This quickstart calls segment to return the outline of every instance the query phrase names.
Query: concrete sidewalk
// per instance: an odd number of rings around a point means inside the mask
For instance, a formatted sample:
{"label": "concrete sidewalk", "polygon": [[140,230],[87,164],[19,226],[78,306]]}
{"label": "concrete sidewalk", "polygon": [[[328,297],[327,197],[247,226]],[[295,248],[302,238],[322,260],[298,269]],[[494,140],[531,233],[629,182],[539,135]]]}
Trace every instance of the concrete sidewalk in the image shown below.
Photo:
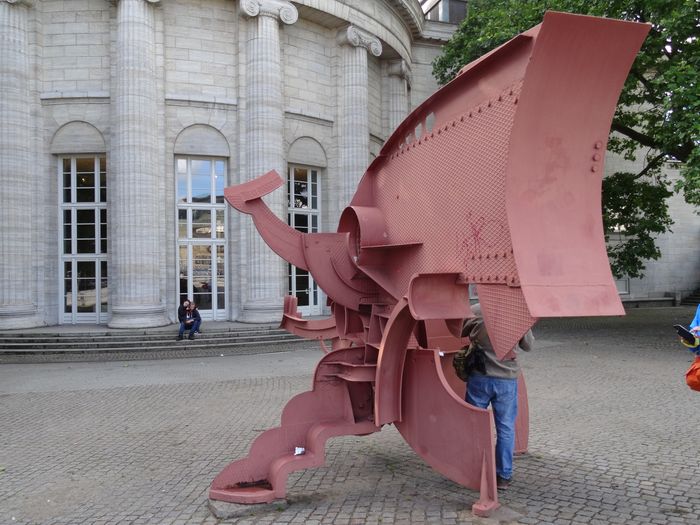
{"label": "concrete sidewalk", "polygon": [[[340,437],[328,442],[326,467],[292,474],[288,483],[288,502],[263,510],[251,506],[250,517],[219,523],[207,509],[207,489],[214,476],[233,459],[244,456],[257,433],[278,423],[281,410],[292,395],[309,389],[313,367],[322,354],[313,343],[290,352],[174,360],[0,365],[0,523],[30,525],[127,524],[172,525],[240,523],[281,524],[497,524],[497,519],[475,519],[469,511],[478,494],[450,482],[421,462],[392,426],[367,437]],[[677,342],[671,324],[690,321],[692,307],[631,310],[626,318],[545,320],[536,327],[537,347],[522,357],[530,399],[531,433],[529,454],[516,460],[514,484],[499,496],[504,509],[500,523],[561,524],[700,524],[700,464],[698,428],[700,394],[687,389],[683,375],[693,356]]]}

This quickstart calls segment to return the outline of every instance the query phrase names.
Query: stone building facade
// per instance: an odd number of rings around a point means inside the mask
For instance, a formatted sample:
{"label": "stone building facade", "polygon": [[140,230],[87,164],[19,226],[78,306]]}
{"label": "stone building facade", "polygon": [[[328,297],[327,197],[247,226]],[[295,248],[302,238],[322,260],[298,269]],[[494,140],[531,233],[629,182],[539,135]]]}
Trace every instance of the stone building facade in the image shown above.
{"label": "stone building facade", "polygon": [[[419,0],[0,0],[0,329],[75,323],[98,323],[116,327],[148,327],[171,323],[182,298],[193,297],[205,319],[272,323],[280,319],[283,295],[290,292],[298,296],[301,310],[308,315],[326,313],[325,297],[307,273],[289,266],[264,245],[247,217],[234,212],[223,202],[223,188],[250,180],[274,168],[289,182],[265,198],[273,211],[300,231],[333,231],[365,168],[403,118],[438,87],[431,74],[431,63],[456,26],[424,19]],[[651,264],[653,276],[668,291],[679,290],[671,268]],[[700,278],[700,266],[689,262],[682,286],[692,289]],[[638,287],[642,296],[662,293],[646,281]],[[688,227],[688,235],[698,241],[698,220]],[[679,243],[669,242],[665,249],[671,254]]]}
{"label": "stone building facade", "polygon": [[307,273],[288,266],[262,243],[249,218],[230,210],[223,200],[223,187],[247,181],[275,168],[289,183],[265,198],[276,214],[303,231],[333,231],[366,166],[398,123],[438,87],[431,76],[431,63],[455,26],[425,20],[418,0],[345,1],[321,0],[0,0],[0,210],[3,226],[0,232],[0,329],[71,323],[100,323],[115,327],[147,327],[171,323],[182,297],[195,298],[205,319],[271,322],[280,319],[283,294],[293,291],[306,314],[322,314],[326,299]]}
{"label": "stone building facade", "polygon": [[[643,278],[623,278],[617,281],[619,291],[623,302],[628,302],[634,305],[649,305],[677,304],[684,298],[700,288],[700,216],[697,208],[686,203],[681,194],[675,194],[667,201],[672,222],[671,231],[658,236],[655,241],[661,253],[660,259],[646,261]],[[639,173],[645,166],[644,157],[647,152],[640,149],[636,161],[629,161],[609,152],[606,157],[606,173],[623,172]],[[672,188],[680,179],[680,163],[672,162],[663,166],[663,173]],[[619,234],[611,233],[610,240],[614,243],[619,238]]]}

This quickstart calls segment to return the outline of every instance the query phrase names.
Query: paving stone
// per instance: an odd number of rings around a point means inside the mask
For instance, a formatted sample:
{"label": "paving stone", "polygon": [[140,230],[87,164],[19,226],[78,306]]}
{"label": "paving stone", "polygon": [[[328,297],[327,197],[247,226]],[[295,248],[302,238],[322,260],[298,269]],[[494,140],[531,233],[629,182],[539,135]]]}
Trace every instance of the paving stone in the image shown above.
{"label": "paving stone", "polygon": [[[346,524],[431,523],[496,525],[496,519],[473,518],[470,511],[479,494],[454,484],[429,468],[411,450],[392,425],[367,437],[339,437],[328,442],[326,466],[290,475],[285,505],[250,506],[248,515],[218,519],[210,511],[207,495],[212,478],[231,461],[245,455],[258,432],[278,424],[281,411],[289,397],[309,389],[312,370],[321,353],[299,347],[274,354],[240,355],[149,361],[74,363],[5,364],[0,366],[0,523],[24,525],[147,525]],[[653,312],[631,312],[629,318],[546,320],[535,329],[539,347],[522,358],[530,399],[530,452],[515,461],[515,483],[499,496],[502,506],[517,513],[507,523],[696,524],[700,507],[696,427],[688,424],[689,414],[696,413],[700,397],[684,387],[683,377],[691,355],[676,343],[667,326],[686,320],[684,309],[657,309]]]}

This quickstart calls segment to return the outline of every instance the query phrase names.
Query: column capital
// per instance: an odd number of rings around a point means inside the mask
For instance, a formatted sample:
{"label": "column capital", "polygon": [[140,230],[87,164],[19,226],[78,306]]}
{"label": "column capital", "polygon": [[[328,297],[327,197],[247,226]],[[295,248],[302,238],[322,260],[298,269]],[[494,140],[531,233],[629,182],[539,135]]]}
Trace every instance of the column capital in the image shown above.
{"label": "column capital", "polygon": [[246,15],[250,17],[263,16],[278,18],[284,23],[290,25],[295,23],[298,18],[298,10],[291,2],[284,0],[239,0],[241,11]]}
{"label": "column capital", "polygon": [[348,45],[356,47],[363,47],[369,51],[373,56],[380,56],[382,52],[382,45],[379,39],[371,34],[353,25],[350,25],[345,28],[340,30],[337,35],[337,42],[341,45]]}
{"label": "column capital", "polygon": [[0,3],[4,2],[9,4],[12,5],[14,4],[19,5],[24,5],[28,7],[32,7],[33,5],[33,0],[0,0]]}
{"label": "column capital", "polygon": [[387,72],[389,76],[397,76],[410,82],[411,73],[411,69],[407,62],[403,59],[399,59],[397,60],[392,60],[388,62]]}
{"label": "column capital", "polygon": [[[142,0],[145,1],[146,3],[155,4],[160,4],[160,1],[162,0]],[[113,5],[117,5],[122,1],[120,0],[110,0],[110,1]]]}

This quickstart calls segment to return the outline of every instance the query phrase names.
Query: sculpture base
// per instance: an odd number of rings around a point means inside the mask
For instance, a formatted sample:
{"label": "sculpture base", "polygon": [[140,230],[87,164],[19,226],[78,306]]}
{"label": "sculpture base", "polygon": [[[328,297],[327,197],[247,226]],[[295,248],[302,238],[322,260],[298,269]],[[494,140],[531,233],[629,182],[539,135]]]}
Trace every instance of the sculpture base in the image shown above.
{"label": "sculpture base", "polygon": [[472,512],[475,516],[482,517],[492,517],[496,511],[500,508],[500,503],[492,501],[488,501],[484,502],[478,501],[472,505]]}
{"label": "sculpture base", "polygon": [[113,306],[112,311],[112,316],[108,324],[109,328],[145,328],[165,326],[173,323],[165,315],[165,307],[162,305],[132,305],[128,306]]}
{"label": "sculpture base", "polygon": [[269,503],[247,504],[231,503],[217,500],[209,499],[208,505],[211,512],[218,520],[229,520],[244,517],[263,512],[281,511],[285,509],[289,506],[289,502],[285,499],[280,499]]}
{"label": "sculpture base", "polygon": [[472,513],[476,516],[483,517],[487,517],[493,520],[497,523],[508,523],[515,522],[522,518],[522,514],[508,507],[495,503],[495,505],[488,505],[484,506],[477,502],[472,507]]}

